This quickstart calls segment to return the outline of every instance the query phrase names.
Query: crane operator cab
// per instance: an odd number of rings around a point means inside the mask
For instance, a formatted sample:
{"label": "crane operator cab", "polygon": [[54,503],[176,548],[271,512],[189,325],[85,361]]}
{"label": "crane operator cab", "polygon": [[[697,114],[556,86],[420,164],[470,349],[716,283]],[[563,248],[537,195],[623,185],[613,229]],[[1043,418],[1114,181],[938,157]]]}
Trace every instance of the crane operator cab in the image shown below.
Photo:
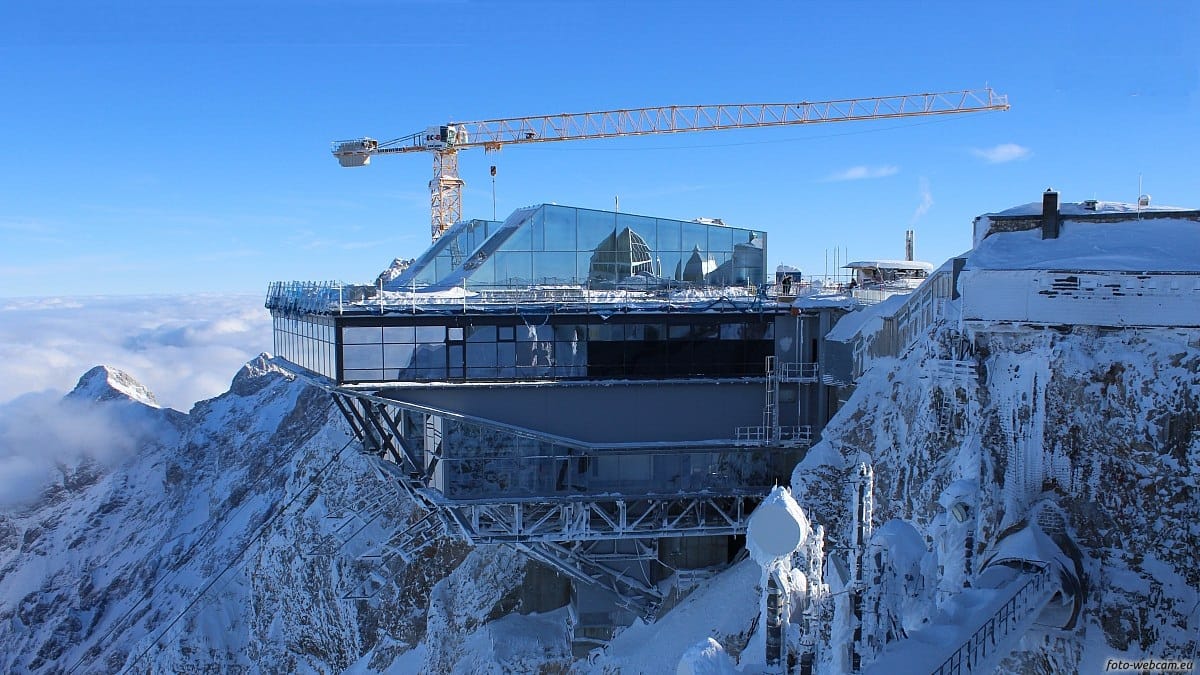
{"label": "crane operator cab", "polygon": [[468,142],[468,134],[465,128],[454,125],[428,126],[424,135],[424,147],[432,149],[438,149],[451,147]]}

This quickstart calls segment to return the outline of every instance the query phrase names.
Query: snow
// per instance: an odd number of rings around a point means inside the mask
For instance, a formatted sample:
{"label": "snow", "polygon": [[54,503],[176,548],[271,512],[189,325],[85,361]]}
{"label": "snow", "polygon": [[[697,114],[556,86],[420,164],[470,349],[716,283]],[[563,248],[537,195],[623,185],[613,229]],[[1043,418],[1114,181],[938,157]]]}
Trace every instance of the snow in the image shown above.
{"label": "snow", "polygon": [[400,675],[413,674],[421,672],[421,666],[426,657],[426,647],[422,644],[404,651],[387,665],[383,670],[376,670],[370,666],[374,652],[368,652],[363,655],[342,673],[345,675],[375,675],[381,673]]}
{"label": "snow", "polygon": [[[773,565],[789,598],[789,650],[804,629],[821,641],[818,673],[839,672],[850,637],[843,593],[832,599],[819,574],[840,564],[819,546],[852,541],[848,481],[860,460],[870,462],[877,476],[874,528],[865,562],[864,629],[869,673],[929,673],[1029,577],[999,563],[1010,560],[1050,562],[1069,572],[1076,561],[1034,523],[1047,504],[1065,512],[1065,536],[1083,548],[1088,584],[1080,622],[1067,632],[1024,623],[1002,650],[1015,649],[999,669],[1005,672],[1098,672],[1106,656],[1180,657],[1195,654],[1199,614],[1195,478],[1200,461],[1200,438],[1195,433],[1200,395],[1200,335],[1195,329],[1041,330],[982,322],[964,326],[936,323],[899,358],[877,360],[791,476],[792,493],[777,487],[751,517],[747,540],[751,556],[702,584],[653,624],[634,623],[589,661],[572,663],[566,638],[567,610],[525,615],[512,612],[528,562],[509,547],[477,549],[468,555],[441,541],[417,564],[382,571],[390,583],[375,600],[341,604],[339,594],[375,571],[359,555],[406,522],[412,506],[397,503],[360,539],[337,541],[338,525],[376,495],[368,459],[350,451],[301,511],[275,522],[276,508],[315,482],[317,471],[348,438],[325,394],[284,376],[263,356],[239,372],[228,395],[201,403],[182,421],[153,405],[153,394],[117,370],[100,368],[83,377],[75,401],[161,418],[161,433],[112,465],[74,464],[28,508],[0,510],[0,670],[18,672],[67,667],[82,659],[85,672],[259,668],[290,672],[431,672],[742,673],[762,671],[762,565]],[[1195,223],[1178,219],[1106,224],[1068,221],[1061,239],[1044,241],[1031,232],[996,233],[975,251],[965,273],[1049,271],[1064,263],[1115,272],[1142,272],[1148,260],[1200,268]],[[851,336],[891,306],[859,311],[835,329]],[[947,377],[935,365],[964,357],[979,367],[968,376]],[[265,525],[268,534],[240,560],[237,552]],[[947,513],[958,502],[973,507],[963,523]],[[939,403],[949,400],[955,420],[938,419]]]}
{"label": "snow", "polygon": [[958,479],[949,484],[939,497],[938,504],[948,511],[957,503],[961,503],[973,509],[976,505],[979,491],[978,481],[973,479]]}
{"label": "snow", "polygon": [[682,657],[676,669],[676,675],[735,675],[738,671],[729,655],[717,641],[710,637],[689,649]]}
{"label": "snow", "polygon": [[982,619],[990,618],[992,614],[1008,601],[1014,589],[1024,583],[1024,577],[1013,582],[1013,588],[1007,588],[1000,591],[989,589],[965,589],[944,605],[934,620],[920,630],[909,634],[909,638],[893,644],[880,655],[873,664],[863,671],[868,675],[927,675],[935,670],[974,633]]}
{"label": "snow", "polygon": [[1040,229],[992,233],[967,255],[966,264],[958,279],[964,320],[1113,326],[1200,326],[1200,222],[1183,218],[1158,218],[1115,222],[1064,221],[1059,238],[1041,239]]}
{"label": "snow", "polygon": [[509,614],[487,624],[472,634],[463,642],[464,657],[455,664],[452,672],[456,675],[471,675],[489,673],[535,672],[541,666],[549,661],[569,659],[569,642],[567,629],[568,611],[566,607],[548,613],[523,615],[516,613]]}
{"label": "snow", "polygon": [[914,567],[919,568],[922,562],[929,552],[921,535],[911,523],[895,517],[874,530],[872,537],[872,542],[885,548],[888,552],[891,564],[899,570],[908,570]]}
{"label": "snow", "polygon": [[679,304],[701,304],[722,301],[742,305],[749,305],[760,301],[757,288],[751,287],[692,288],[674,289],[669,291],[616,289],[610,290],[592,290],[573,286],[561,287],[540,285],[524,289],[507,290],[498,294],[457,286],[435,290],[383,290],[382,301],[378,295],[353,302],[334,303],[331,307],[335,310],[352,310],[379,313],[381,304],[385,312],[399,312],[442,307],[461,307],[465,304],[472,307],[524,305],[532,304],[579,303],[590,305],[612,305],[624,308],[660,308],[664,303]]}
{"label": "snow", "polygon": [[797,484],[797,479],[802,477],[816,468],[822,466],[840,467],[844,466],[846,460],[829,442],[820,441],[807,451],[803,460],[795,466],[793,475],[792,484]]}
{"label": "snow", "polygon": [[924,270],[927,272],[933,271],[934,267],[932,263],[922,261],[883,259],[876,259],[872,260],[866,260],[847,263],[843,268],[849,268],[853,269],[862,268],[892,269],[915,270]]}
{"label": "snow", "polygon": [[1092,222],[1064,220],[1058,238],[1042,240],[1040,229],[993,233],[982,241],[967,257],[966,270],[1053,270],[1159,272],[1200,272],[1200,221],[1158,218],[1115,222]]}
{"label": "snow", "polygon": [[[1056,566],[1060,577],[1062,573],[1074,576],[1074,563],[1037,525],[1030,525],[1006,536],[994,545],[984,559],[982,565],[985,570],[994,568],[997,564],[1009,561],[1037,563]],[[985,585],[981,578],[980,585]]]}
{"label": "snow", "polygon": [[832,329],[825,336],[826,340],[845,342],[864,332],[869,333],[878,331],[883,325],[882,318],[895,315],[904,304],[908,296],[903,294],[898,294],[889,297],[873,305],[868,305],[857,311],[851,312],[842,317]]}
{"label": "snow", "polygon": [[730,638],[747,637],[759,612],[760,594],[756,589],[761,573],[761,567],[751,560],[744,560],[721,573],[689,595],[683,602],[650,626],[640,621],[620,632],[600,655],[583,670],[597,675],[618,672],[624,675],[659,675],[676,671],[684,654],[707,635],[728,646]]}
{"label": "snow", "polygon": [[155,408],[160,407],[153,393],[144,385],[124,371],[108,366],[96,366],[84,374],[68,397],[93,401],[103,401],[117,399],[127,399]]}
{"label": "snow", "polygon": [[[1060,216],[1084,215],[1096,213],[1122,213],[1133,214],[1139,212],[1158,212],[1181,211],[1187,210],[1180,207],[1161,205],[1152,205],[1139,207],[1135,204],[1095,200],[1095,208],[1086,208],[1083,202],[1065,202],[1060,204],[1059,209]],[[986,214],[982,217],[993,216],[1040,216],[1043,212],[1043,205],[1041,201],[1036,201],[1017,206],[998,212]]]}
{"label": "snow", "polygon": [[776,486],[754,511],[750,516],[746,536],[746,545],[752,558],[765,568],[796,550],[812,532],[808,519],[792,497],[790,491],[784,487]]}

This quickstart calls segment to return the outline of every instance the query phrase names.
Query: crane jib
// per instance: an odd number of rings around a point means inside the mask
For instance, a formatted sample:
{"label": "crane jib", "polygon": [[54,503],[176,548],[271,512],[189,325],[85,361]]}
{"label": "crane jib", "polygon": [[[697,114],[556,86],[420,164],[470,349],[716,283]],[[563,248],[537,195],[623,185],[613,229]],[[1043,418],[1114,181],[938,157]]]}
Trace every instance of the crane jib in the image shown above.
{"label": "crane jib", "polygon": [[383,142],[366,137],[334,142],[332,153],[343,167],[367,166],[374,155],[426,152],[434,153],[434,179],[430,181],[432,213],[431,232],[435,240],[461,216],[461,189],[464,182],[457,176],[457,150],[481,147],[494,151],[506,144],[580,140],[864,120],[872,120],[1009,110],[1008,97],[987,89],[811,102],[736,104],[652,107],[450,123],[427,127],[424,131]]}

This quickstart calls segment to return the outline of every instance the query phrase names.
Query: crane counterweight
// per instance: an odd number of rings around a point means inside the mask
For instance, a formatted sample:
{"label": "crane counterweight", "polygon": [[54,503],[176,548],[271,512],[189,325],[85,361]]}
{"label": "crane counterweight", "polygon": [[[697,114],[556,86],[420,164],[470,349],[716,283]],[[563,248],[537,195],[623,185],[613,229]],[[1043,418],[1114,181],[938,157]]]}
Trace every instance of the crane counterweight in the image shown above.
{"label": "crane counterweight", "polygon": [[375,139],[365,138],[334,142],[332,152],[342,167],[354,167],[370,165],[370,157],[378,151],[378,143]]}

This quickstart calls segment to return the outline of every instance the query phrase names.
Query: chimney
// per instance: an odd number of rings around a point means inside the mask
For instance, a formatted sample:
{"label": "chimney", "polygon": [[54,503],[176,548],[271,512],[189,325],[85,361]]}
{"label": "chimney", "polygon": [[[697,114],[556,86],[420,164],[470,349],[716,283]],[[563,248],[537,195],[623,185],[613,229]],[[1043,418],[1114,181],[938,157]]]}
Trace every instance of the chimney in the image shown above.
{"label": "chimney", "polygon": [[1043,194],[1042,215],[1042,239],[1054,239],[1058,238],[1060,229],[1059,214],[1059,194],[1052,189],[1048,188]]}
{"label": "chimney", "polygon": [[905,260],[910,262],[914,260],[914,230],[907,230],[906,233]]}

